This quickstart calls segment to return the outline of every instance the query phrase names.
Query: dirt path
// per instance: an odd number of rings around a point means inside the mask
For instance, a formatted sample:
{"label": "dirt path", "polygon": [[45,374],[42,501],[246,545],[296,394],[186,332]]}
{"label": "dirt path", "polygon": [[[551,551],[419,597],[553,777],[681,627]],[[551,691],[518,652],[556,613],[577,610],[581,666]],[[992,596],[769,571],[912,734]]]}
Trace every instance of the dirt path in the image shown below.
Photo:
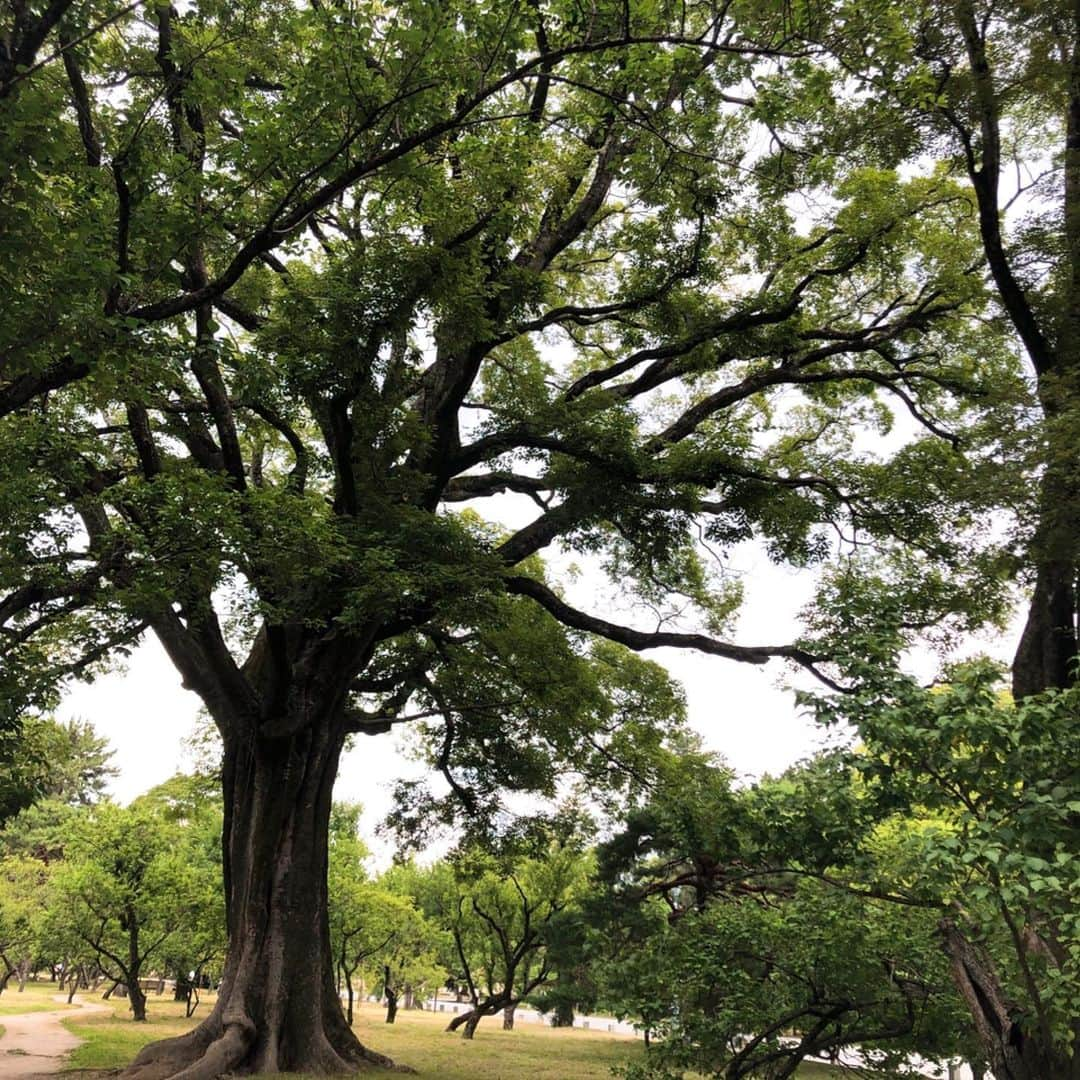
{"label": "dirt path", "polygon": [[[75,1016],[75,1010],[65,1009],[54,1011],[1,1016],[0,1023],[6,1031],[0,1039],[0,1080],[60,1072],[68,1054],[84,1041],[69,1032],[61,1023],[61,1018]],[[76,997],[75,1002],[82,1010],[94,1012],[110,1011],[108,1006],[81,1001]],[[66,995],[60,995],[55,1000],[66,1003]]]}

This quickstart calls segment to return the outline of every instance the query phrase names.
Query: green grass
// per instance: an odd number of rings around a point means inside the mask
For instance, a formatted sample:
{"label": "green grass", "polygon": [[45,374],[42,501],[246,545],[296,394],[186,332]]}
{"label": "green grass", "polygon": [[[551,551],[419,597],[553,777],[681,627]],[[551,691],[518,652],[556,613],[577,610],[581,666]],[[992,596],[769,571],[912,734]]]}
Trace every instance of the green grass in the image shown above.
{"label": "green grass", "polygon": [[[416,1069],[420,1080],[556,1080],[611,1080],[611,1067],[630,1062],[643,1051],[638,1039],[582,1029],[557,1029],[521,1022],[514,1032],[501,1030],[501,1016],[485,1019],[471,1043],[443,1030],[448,1015],[414,1011],[399,1012],[395,1025],[384,1024],[382,1008],[365,1003],[358,1008],[354,1027],[364,1044]],[[130,1019],[125,998],[111,1002],[112,1013],[73,1015],[62,1022],[72,1033],[86,1040],[70,1057],[66,1068],[74,1070],[114,1069],[127,1064],[146,1043],[185,1032],[207,1013],[213,997],[207,994],[195,1018],[185,1019],[183,1004],[149,995],[147,1023],[136,1024]],[[804,1066],[797,1075],[807,1080],[851,1080],[852,1073],[817,1064]],[[293,1074],[294,1080],[305,1080],[304,1074]]]}
{"label": "green grass", "polygon": [[45,983],[28,981],[23,992],[18,991],[17,984],[12,978],[7,988],[0,997],[0,1015],[15,1015],[36,1012],[67,1009],[67,1004],[51,1000],[58,992],[55,983]]}
{"label": "green grass", "polygon": [[384,1024],[384,1009],[366,1004],[360,1007],[354,1026],[361,1041],[398,1062],[412,1066],[424,1080],[516,1080],[524,1076],[540,1080],[611,1080],[611,1067],[629,1062],[641,1053],[641,1044],[635,1039],[595,1031],[567,1028],[555,1029],[536,1024],[520,1023],[513,1032],[502,1031],[501,1016],[484,1019],[471,1043],[443,1030],[449,1018],[447,1014],[411,1011],[399,1013],[395,1025]]}
{"label": "green grass", "polygon": [[132,1020],[126,997],[101,1001],[100,996],[83,995],[85,999],[111,1006],[111,1013],[77,1013],[63,1020],[64,1027],[86,1041],[69,1056],[67,1068],[80,1070],[111,1069],[126,1065],[144,1045],[157,1040],[182,1034],[204,1017],[212,1006],[213,995],[203,994],[201,1004],[194,1017],[186,1019],[184,1003],[173,1001],[170,992],[158,997],[151,992],[147,998],[147,1022],[136,1023]]}

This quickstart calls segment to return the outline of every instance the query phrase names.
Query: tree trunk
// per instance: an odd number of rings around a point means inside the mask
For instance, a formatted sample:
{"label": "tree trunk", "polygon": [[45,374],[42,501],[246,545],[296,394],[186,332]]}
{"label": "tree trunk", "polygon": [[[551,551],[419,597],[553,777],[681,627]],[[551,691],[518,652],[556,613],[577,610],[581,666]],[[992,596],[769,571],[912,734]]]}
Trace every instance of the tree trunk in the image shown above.
{"label": "tree trunk", "polygon": [[516,1005],[510,1004],[503,1008],[503,1030],[514,1030]]}
{"label": "tree trunk", "polygon": [[474,1036],[477,1026],[484,1016],[493,1015],[505,1007],[508,1007],[505,998],[498,997],[493,999],[487,999],[481,1003],[474,1005],[472,1009],[457,1015],[450,1021],[445,1030],[450,1033],[462,1028],[462,1038],[471,1040]]}
{"label": "tree trunk", "polygon": [[354,1011],[354,994],[353,985],[351,979],[351,971],[345,977],[347,1000],[347,1006],[346,1017],[347,1023],[351,1026],[353,1022]]}
{"label": "tree trunk", "polygon": [[[466,1026],[475,1019],[475,1021],[472,1026],[474,1032],[480,1018],[480,1005],[474,1005],[471,1009],[453,1016],[447,1025],[445,1032],[454,1032],[461,1028]],[[471,1034],[464,1037],[471,1038]]]}
{"label": "tree trunk", "polygon": [[1026,623],[1012,667],[1013,694],[1019,700],[1048,689],[1065,688],[1072,684],[1077,654],[1077,637],[1076,633],[1077,601],[1074,585],[1074,566],[1068,561],[1054,561],[1040,565]]}
{"label": "tree trunk", "polygon": [[552,1017],[551,1026],[556,1027],[573,1027],[574,1017],[574,1009],[573,1004],[566,1000],[560,999],[556,1004],[553,1010]]}
{"label": "tree trunk", "polygon": [[346,1073],[365,1065],[393,1066],[391,1060],[362,1046],[346,1021],[335,987],[327,911],[328,828],[332,789],[344,736],[342,729],[318,722],[298,724],[298,733],[275,738],[238,737],[233,730],[226,732],[223,774],[225,809],[223,845],[229,948],[216,1006],[203,1022],[186,1035],[152,1044],[140,1052],[127,1074],[139,1080],[181,1076],[186,1080],[208,1080],[226,1073],[267,1072]]}
{"label": "tree trunk", "polygon": [[146,996],[140,981],[142,959],[139,944],[139,924],[135,912],[129,907],[127,912],[128,930],[128,956],[127,983],[133,1019],[141,1022],[146,1020]]}
{"label": "tree trunk", "polygon": [[146,1013],[146,996],[137,978],[133,978],[128,986],[128,990],[131,1010],[133,1015],[133,1020],[140,1022],[145,1022],[147,1018]]}
{"label": "tree trunk", "polygon": [[951,920],[942,920],[941,931],[945,950],[950,960],[954,983],[968,1007],[991,1070],[997,1080],[1073,1080],[1074,1074],[1071,1063],[1055,1051],[1053,1046],[1044,1045],[1036,1033],[1025,1031],[1017,1021],[1021,1011],[1005,995],[990,960],[980,948],[971,942]]}
{"label": "tree trunk", "polygon": [[387,991],[387,1010],[385,1020],[386,1023],[391,1024],[395,1022],[398,1005],[398,999],[397,995]]}

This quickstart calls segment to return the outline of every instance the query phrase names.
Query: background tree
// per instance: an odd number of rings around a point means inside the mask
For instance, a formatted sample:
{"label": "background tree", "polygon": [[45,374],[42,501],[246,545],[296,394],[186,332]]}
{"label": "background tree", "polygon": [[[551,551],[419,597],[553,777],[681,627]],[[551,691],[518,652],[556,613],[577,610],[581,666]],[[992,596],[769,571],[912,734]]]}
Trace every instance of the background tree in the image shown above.
{"label": "background tree", "polygon": [[[958,3],[919,0],[868,6],[842,2],[822,14],[821,29],[843,17],[845,33],[825,32],[830,48],[863,89],[876,97],[874,115],[883,145],[890,138],[897,156],[925,147],[951,175],[963,178],[977,215],[984,273],[994,293],[998,318],[1010,328],[1034,378],[1042,424],[1026,458],[1016,458],[1017,479],[1032,477],[1040,496],[1026,506],[1024,541],[1018,552],[1031,593],[1027,620],[1011,670],[1016,697],[1071,685],[1077,674],[1077,579],[1080,496],[1075,479],[1080,471],[1080,96],[1080,11],[1063,0],[1003,5],[991,0],[964,0]],[[860,112],[839,98],[830,103],[816,99],[817,115],[786,116],[810,138],[804,149],[808,156],[842,149]]]}
{"label": "background tree", "polygon": [[82,808],[103,798],[107,783],[117,770],[108,763],[112,753],[105,739],[97,735],[88,721],[73,720],[65,724],[48,717],[27,717],[22,726],[21,753],[27,775],[32,775],[33,800],[0,828],[0,849],[11,854],[23,854],[46,862],[62,856],[66,834]]}
{"label": "background tree", "polygon": [[[835,1057],[846,1048],[856,1047],[871,1068],[908,1076],[907,1057],[914,1052],[938,1059],[970,1054],[973,1041],[937,935],[940,905],[918,893],[902,893],[889,875],[897,875],[897,840],[881,832],[882,812],[860,787],[846,760],[821,760],[745,789],[734,789],[730,772],[699,754],[673,759],[666,768],[670,784],[628,816],[625,828],[601,848],[600,867],[608,888],[592,915],[611,943],[597,958],[602,1000],[662,1038],[637,1072],[660,1076],[691,1070],[734,1080],[747,1075],[792,1076],[807,1057]],[[907,818],[897,825],[901,837],[914,826]]]}
{"label": "background tree", "polygon": [[194,921],[206,897],[186,852],[179,848],[165,822],[144,807],[123,808],[103,803],[86,816],[65,852],[65,860],[52,878],[53,902],[62,911],[74,935],[94,952],[102,969],[111,979],[126,986],[134,1021],[146,1020],[146,997],[140,981],[151,958],[162,959],[162,946],[183,926]]}
{"label": "background tree", "polygon": [[530,858],[510,851],[496,857],[479,850],[457,852],[453,859],[438,866],[423,884],[427,893],[425,905],[451,939],[451,970],[459,986],[465,986],[472,1008],[451,1018],[446,1031],[462,1030],[462,1037],[471,1039],[483,1017],[503,1012],[510,1021],[504,1025],[512,1028],[512,1012],[523,999],[545,985],[553,973],[547,958],[547,935],[560,915],[579,899],[585,890],[589,863],[578,847],[553,842]]}
{"label": "background tree", "polygon": [[[326,911],[327,828],[337,761],[346,735],[433,713],[442,720],[441,769],[455,756],[499,788],[551,782],[547,753],[575,761],[596,730],[595,695],[562,713],[497,625],[533,624],[566,659],[560,685],[589,681],[586,634],[638,649],[674,645],[755,664],[782,657],[816,669],[821,652],[789,642],[737,645],[729,633],[740,590],[701,557],[753,538],[781,562],[802,565],[828,555],[833,534],[910,555],[902,593],[924,625],[952,613],[961,626],[1003,611],[1002,564],[977,527],[999,496],[1000,432],[1013,430],[1014,358],[983,314],[977,226],[957,188],[940,174],[900,176],[893,153],[866,136],[834,169],[795,169],[778,126],[791,69],[818,72],[814,102],[846,99],[841,71],[812,40],[818,13],[784,4],[529,3],[412,3],[381,9],[257,2],[144,7],[27,3],[5,16],[0,74],[0,190],[5,301],[0,336],[0,416],[3,422],[0,689],[5,725],[152,631],[224,736],[226,896],[231,948],[218,1006],[193,1034],[140,1054],[143,1076],[215,1075],[235,1069],[333,1071],[374,1060],[346,1027],[335,990]],[[554,543],[591,556],[650,613],[650,629],[613,623],[574,606],[531,558]],[[897,410],[913,417],[917,434],[892,456],[854,450],[866,422],[888,430]],[[512,529],[454,512],[456,505],[511,495]],[[512,718],[500,741],[523,749],[507,758],[488,752],[498,716]]]}
{"label": "background tree", "polygon": [[162,820],[172,835],[175,847],[186,863],[184,891],[178,899],[189,914],[162,945],[158,955],[162,978],[171,971],[175,981],[175,999],[185,1001],[187,1015],[191,1016],[199,1005],[199,988],[220,975],[227,944],[221,860],[221,841],[223,820],[220,779],[217,775],[196,772],[190,775],[179,773],[138,798],[133,805],[145,809]]}
{"label": "background tree", "polygon": [[0,994],[7,987],[12,976],[17,977],[20,992],[23,988],[39,945],[39,931],[38,922],[47,868],[37,860],[15,856],[0,858],[0,961],[4,965],[0,975]]}
{"label": "background tree", "polygon": [[1075,841],[1080,804],[1075,691],[1035,695],[1015,704],[1001,693],[993,667],[978,665],[952,672],[948,686],[930,694],[904,678],[824,707],[826,717],[854,720],[868,750],[859,768],[886,799],[934,816],[934,827],[913,830],[907,840],[908,894],[935,898],[944,912],[940,930],[956,987],[966,1004],[992,1072],[1008,1076],[1070,1080],[1080,1060],[1080,975],[1075,896],[1080,873]]}
{"label": "background tree", "polygon": [[108,749],[108,741],[96,734],[88,721],[74,720],[62,723],[50,717],[32,716],[23,721],[17,742],[13,739],[10,751],[0,751],[0,761],[5,761],[1,787],[5,801],[0,807],[0,823],[7,821],[18,812],[42,800],[53,800],[68,805],[87,805],[101,798],[110,779],[118,771],[108,763],[114,751]]}
{"label": "background tree", "polygon": [[384,891],[383,896],[392,931],[368,961],[372,984],[380,983],[387,1003],[386,1023],[394,1023],[400,1000],[408,1008],[423,1000],[428,991],[446,983],[447,972],[439,957],[445,952],[444,934],[435,926],[411,903]]}
{"label": "background tree", "polygon": [[362,863],[369,853],[357,834],[360,806],[336,804],[332,814],[329,880],[329,905],[330,933],[339,985],[344,984],[347,1021],[352,1024],[354,1004],[354,975],[358,974],[369,987],[380,986],[387,1000],[387,1023],[393,1023],[400,994],[422,993],[424,986],[445,980],[445,971],[438,962],[438,932],[415,906],[410,895],[394,891],[393,886],[400,883],[401,875],[390,875],[388,881],[370,881]]}

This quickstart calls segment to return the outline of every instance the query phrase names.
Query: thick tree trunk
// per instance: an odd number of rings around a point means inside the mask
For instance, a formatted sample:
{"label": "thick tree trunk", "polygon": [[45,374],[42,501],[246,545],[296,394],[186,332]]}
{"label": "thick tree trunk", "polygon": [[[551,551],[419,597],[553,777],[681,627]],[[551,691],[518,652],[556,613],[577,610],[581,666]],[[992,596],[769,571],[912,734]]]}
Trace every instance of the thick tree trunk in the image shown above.
{"label": "thick tree trunk", "polygon": [[510,1004],[503,1009],[503,1030],[514,1030],[516,1005]]}
{"label": "thick tree trunk", "polygon": [[980,948],[971,942],[954,923],[945,919],[941,926],[942,940],[950,961],[954,983],[968,1007],[991,1069],[997,1080],[1074,1080],[1075,1074],[1071,1062],[1056,1053],[1053,1046],[1044,1045],[1035,1033],[1025,1031],[1018,1022],[1020,1011],[1005,995],[990,960]]}
{"label": "thick tree trunk", "polygon": [[563,1000],[559,1000],[555,1006],[552,1015],[551,1027],[572,1027],[574,1020],[574,1007],[570,1002]]}
{"label": "thick tree trunk", "polygon": [[1045,690],[1070,686],[1074,680],[1077,655],[1077,636],[1076,631],[1077,601],[1074,583],[1075,567],[1068,561],[1054,561],[1040,565],[1026,623],[1012,667],[1013,693],[1018,700]]}
{"label": "thick tree trunk", "polygon": [[226,735],[223,780],[225,798],[224,853],[229,949],[216,1005],[207,1018],[187,1035],[149,1045],[138,1055],[127,1075],[142,1080],[181,1076],[184,1080],[210,1080],[226,1073],[267,1072],[346,1073],[363,1066],[392,1066],[390,1059],[364,1048],[347,1024],[335,987],[327,912],[327,845],[331,794],[344,734],[326,724],[308,723],[296,734],[270,740]]}

